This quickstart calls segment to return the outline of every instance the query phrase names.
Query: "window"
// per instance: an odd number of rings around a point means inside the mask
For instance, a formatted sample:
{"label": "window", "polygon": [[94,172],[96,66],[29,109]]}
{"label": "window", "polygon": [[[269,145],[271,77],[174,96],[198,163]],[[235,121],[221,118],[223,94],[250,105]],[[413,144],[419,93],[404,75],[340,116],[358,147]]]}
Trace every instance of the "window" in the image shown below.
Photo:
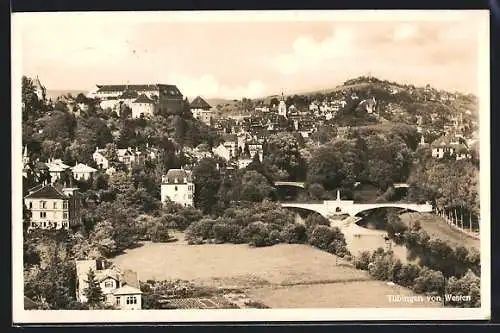
{"label": "window", "polygon": [[105,288],[113,288],[114,286],[114,285],[113,281],[106,281],[105,284]]}
{"label": "window", "polygon": [[68,228],[68,222],[63,222],[62,224],[63,228]]}
{"label": "window", "polygon": [[175,189],[176,192],[178,189],[178,187],[176,185],[174,189]]}
{"label": "window", "polygon": [[67,212],[63,212],[63,218],[66,219],[68,218],[68,213]]}
{"label": "window", "polygon": [[57,202],[53,202],[53,209],[56,209],[57,207]]}
{"label": "window", "polygon": [[40,201],[40,208],[45,209],[46,207],[46,202],[44,201]]}
{"label": "window", "polygon": [[40,218],[46,218],[46,212],[40,212]]}
{"label": "window", "polygon": [[64,200],[66,201],[63,201],[63,209],[68,209],[68,201]]}
{"label": "window", "polygon": [[30,200],[29,205],[29,209],[32,209],[33,205],[33,204]]}
{"label": "window", "polygon": [[126,304],[137,304],[137,297],[135,296],[127,296],[126,300]]}
{"label": "window", "polygon": [[116,299],[115,303],[116,305],[120,305],[120,296],[116,296],[116,297],[115,301]]}

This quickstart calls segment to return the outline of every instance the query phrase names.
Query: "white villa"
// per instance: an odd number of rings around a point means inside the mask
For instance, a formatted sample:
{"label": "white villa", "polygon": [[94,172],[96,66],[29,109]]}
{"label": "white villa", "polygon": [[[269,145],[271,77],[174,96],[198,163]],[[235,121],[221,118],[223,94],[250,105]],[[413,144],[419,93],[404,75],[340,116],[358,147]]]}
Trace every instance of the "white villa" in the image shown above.
{"label": "white villa", "polygon": [[77,180],[85,180],[85,181],[89,180],[92,176],[97,170],[85,164],[81,163],[77,163],[74,167],[70,168],[72,169],[73,178]]}
{"label": "white villa", "polygon": [[194,190],[195,186],[191,178],[191,172],[183,169],[169,169],[166,175],[162,176],[161,193],[161,202],[164,203],[168,199],[179,204],[183,206],[193,206],[194,194]]}

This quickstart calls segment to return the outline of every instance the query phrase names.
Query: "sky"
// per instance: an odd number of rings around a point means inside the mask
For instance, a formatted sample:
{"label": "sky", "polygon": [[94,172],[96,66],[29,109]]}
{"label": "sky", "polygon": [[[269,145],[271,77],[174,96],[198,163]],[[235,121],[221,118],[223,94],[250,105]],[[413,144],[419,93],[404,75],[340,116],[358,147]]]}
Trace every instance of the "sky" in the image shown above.
{"label": "sky", "polygon": [[252,98],[282,93],[293,93],[333,87],[348,79],[363,75],[371,75],[383,79],[422,86],[428,83],[440,89],[477,93],[478,77],[478,62],[481,55],[480,40],[488,41],[487,30],[480,30],[489,19],[487,12],[462,11],[413,14],[404,13],[382,15],[378,12],[279,12],[250,14],[154,13],[34,13],[13,14],[13,40],[20,48],[13,65],[18,65],[23,75],[38,76],[48,90],[94,90],[96,84],[155,83],[176,84],[185,96],[192,97],[200,95],[207,98]]}

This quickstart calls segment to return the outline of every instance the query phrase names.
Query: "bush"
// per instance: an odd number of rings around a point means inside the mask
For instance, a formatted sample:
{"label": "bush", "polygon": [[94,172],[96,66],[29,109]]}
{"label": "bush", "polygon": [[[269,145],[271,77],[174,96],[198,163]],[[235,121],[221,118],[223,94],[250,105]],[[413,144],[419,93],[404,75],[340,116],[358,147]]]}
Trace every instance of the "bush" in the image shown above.
{"label": "bush", "polygon": [[167,242],[170,238],[168,227],[158,220],[154,220],[148,227],[147,235],[149,239],[153,242]]}
{"label": "bush", "polygon": [[343,242],[339,239],[334,239],[329,245],[327,251],[340,257],[343,257],[349,253],[346,246],[345,241]]}
{"label": "bush", "polygon": [[322,250],[328,250],[330,243],[332,243],[334,239],[334,233],[331,229],[330,227],[323,225],[317,225],[313,230],[309,239],[309,243],[314,246]]}
{"label": "bush", "polygon": [[241,237],[249,244],[258,247],[272,245],[273,243],[270,237],[270,231],[267,224],[260,221],[251,223],[241,231]]}
{"label": "bush", "polygon": [[402,286],[407,287],[411,287],[414,285],[415,279],[419,276],[421,269],[419,266],[412,264],[405,264],[407,265],[402,265],[401,269],[399,271],[395,276],[394,282]]}
{"label": "bush", "polygon": [[358,256],[360,257],[355,257],[354,262],[354,264],[355,268],[363,270],[368,270],[368,267],[371,261],[371,256],[372,256],[369,251],[364,251]]}
{"label": "bush", "polygon": [[433,294],[442,295],[444,291],[444,287],[445,279],[442,272],[429,269],[424,267],[420,272],[419,276],[415,279],[414,288],[413,286],[414,291],[418,293]]}
{"label": "bush", "polygon": [[328,220],[321,215],[317,213],[311,213],[305,220],[305,226],[307,230],[312,232],[317,225],[329,226],[330,224]]}
{"label": "bush", "polygon": [[307,236],[306,229],[304,225],[293,223],[295,224],[290,224],[284,227],[280,235],[281,240],[284,242],[291,244],[297,243],[298,244],[305,243],[307,240]]}
{"label": "bush", "polygon": [[460,300],[447,300],[447,304],[460,307],[480,307],[480,281],[479,277],[474,274],[470,269],[464,276],[459,279],[452,277],[448,280],[446,288],[446,293],[458,296],[470,296],[470,301],[464,299]]}
{"label": "bush", "polygon": [[203,240],[213,238],[213,228],[215,221],[211,219],[203,219],[193,223],[189,225],[189,226],[186,230],[186,240],[191,240],[193,241],[197,239],[201,239]]}
{"label": "bush", "polygon": [[239,243],[239,236],[240,228],[236,225],[225,223],[218,222],[213,225],[212,229],[212,233],[216,241],[223,243],[227,242],[234,243]]}

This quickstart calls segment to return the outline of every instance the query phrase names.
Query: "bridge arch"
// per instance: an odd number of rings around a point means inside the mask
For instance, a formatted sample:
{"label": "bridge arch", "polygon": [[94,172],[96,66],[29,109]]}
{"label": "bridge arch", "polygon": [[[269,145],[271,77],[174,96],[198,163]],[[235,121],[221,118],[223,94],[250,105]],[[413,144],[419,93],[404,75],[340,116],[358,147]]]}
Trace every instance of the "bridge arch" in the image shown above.
{"label": "bridge arch", "polygon": [[361,204],[355,205],[352,209],[351,216],[356,216],[360,213],[372,210],[388,208],[393,208],[405,210],[409,211],[422,213],[423,212],[432,212],[432,207],[430,204],[428,205],[408,204],[404,203],[388,203],[384,204]]}
{"label": "bridge arch", "polygon": [[294,209],[297,210],[297,209],[304,210],[320,214],[322,216],[327,219],[329,218],[328,216],[328,212],[326,212],[322,203],[292,203],[288,202],[290,203],[282,203],[280,207],[292,210]]}

